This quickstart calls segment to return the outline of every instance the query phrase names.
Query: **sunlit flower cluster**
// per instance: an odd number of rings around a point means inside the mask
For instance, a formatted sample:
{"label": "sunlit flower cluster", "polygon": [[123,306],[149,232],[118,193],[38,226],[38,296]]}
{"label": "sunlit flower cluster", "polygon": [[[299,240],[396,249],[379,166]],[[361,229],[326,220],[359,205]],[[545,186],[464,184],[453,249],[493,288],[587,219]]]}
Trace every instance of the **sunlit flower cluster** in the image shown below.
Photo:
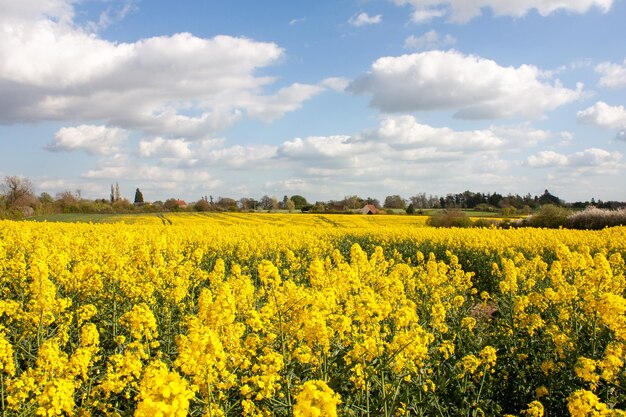
{"label": "sunlit flower cluster", "polygon": [[206,416],[393,416],[412,415],[619,416],[626,403],[626,227],[590,231],[523,229],[434,229],[405,217],[239,214],[168,215],[169,222],[152,223],[155,217],[133,217],[134,224],[59,224],[0,221],[0,395],[3,417],[27,415]]}

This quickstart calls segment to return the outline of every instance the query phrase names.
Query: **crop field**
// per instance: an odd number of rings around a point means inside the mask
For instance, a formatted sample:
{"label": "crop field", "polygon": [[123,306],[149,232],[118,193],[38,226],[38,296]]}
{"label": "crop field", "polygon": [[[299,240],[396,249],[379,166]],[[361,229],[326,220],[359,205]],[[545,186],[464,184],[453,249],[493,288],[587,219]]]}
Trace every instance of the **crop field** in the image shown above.
{"label": "crop field", "polygon": [[75,219],[86,223],[0,221],[0,406],[2,416],[324,416],[624,416],[626,408],[626,226],[590,231],[531,229],[436,229],[425,226],[425,217],[415,216],[232,214],[137,215],[96,220]]}

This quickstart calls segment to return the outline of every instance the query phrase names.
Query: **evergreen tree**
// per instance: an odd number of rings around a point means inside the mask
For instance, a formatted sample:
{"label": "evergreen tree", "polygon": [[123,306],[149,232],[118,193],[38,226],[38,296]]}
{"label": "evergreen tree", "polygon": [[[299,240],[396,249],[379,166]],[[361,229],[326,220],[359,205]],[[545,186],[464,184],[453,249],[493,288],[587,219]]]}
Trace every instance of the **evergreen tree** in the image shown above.
{"label": "evergreen tree", "polygon": [[142,194],[138,187],[136,190],[134,201],[134,204],[142,204],[144,203],[144,199]]}

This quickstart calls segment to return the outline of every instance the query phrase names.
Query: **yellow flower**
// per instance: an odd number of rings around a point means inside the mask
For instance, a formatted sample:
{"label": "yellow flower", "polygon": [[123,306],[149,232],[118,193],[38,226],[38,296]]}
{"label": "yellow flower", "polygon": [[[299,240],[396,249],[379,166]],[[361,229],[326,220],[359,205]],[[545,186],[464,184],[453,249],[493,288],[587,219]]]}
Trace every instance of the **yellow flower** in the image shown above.
{"label": "yellow flower", "polygon": [[496,353],[496,349],[491,346],[486,346],[480,351],[479,356],[482,363],[486,366],[486,370],[492,369],[495,366],[497,358]]}
{"label": "yellow flower", "polygon": [[296,397],[293,409],[294,417],[337,417],[337,405],[341,403],[340,397],[329,388],[324,381],[318,380],[312,380],[304,383],[299,393]]}
{"label": "yellow flower", "polygon": [[134,305],[132,309],[120,317],[119,323],[128,327],[132,336],[135,340],[139,341],[145,338],[146,341],[150,341],[158,337],[158,333],[156,319],[152,311],[148,305],[144,303],[141,303]]}
{"label": "yellow flower", "polygon": [[575,370],[577,376],[585,381],[589,383],[591,388],[594,389],[599,381],[600,376],[596,374],[597,361],[588,358],[580,357],[576,365]]}
{"label": "yellow flower", "polygon": [[10,376],[14,376],[16,371],[14,360],[14,352],[11,344],[5,339],[5,335],[2,333],[0,333],[0,373],[4,372]]}
{"label": "yellow flower", "polygon": [[139,386],[138,402],[134,417],[151,417],[155,416],[170,417],[183,417],[187,416],[190,403],[189,400],[194,397],[194,393],[189,383],[176,372],[170,372],[165,364],[160,361],[156,361],[147,367]]}
{"label": "yellow flower", "polygon": [[540,401],[534,401],[529,404],[528,403],[528,408],[526,410],[522,411],[522,414],[524,414],[530,417],[543,417],[544,415],[544,408]]}
{"label": "yellow flower", "polygon": [[75,387],[73,381],[67,379],[59,378],[50,381],[44,386],[41,393],[37,398],[38,407],[35,412],[36,415],[46,417],[68,415],[72,415],[75,406],[74,397]]}
{"label": "yellow flower", "polygon": [[609,416],[610,413],[606,404],[602,403],[596,395],[589,391],[582,389],[576,391],[569,396],[567,400],[567,407],[570,413],[571,417],[600,417]]}
{"label": "yellow flower", "polygon": [[459,365],[461,369],[461,373],[457,376],[460,378],[467,375],[473,375],[481,364],[481,361],[474,355],[465,355],[461,360]]}
{"label": "yellow flower", "polygon": [[535,395],[539,398],[541,398],[549,395],[549,391],[547,387],[543,386],[539,386],[535,391]]}
{"label": "yellow flower", "polygon": [[472,317],[464,317],[461,321],[461,325],[462,327],[467,329],[471,332],[472,332],[476,325],[476,319],[475,319]]}

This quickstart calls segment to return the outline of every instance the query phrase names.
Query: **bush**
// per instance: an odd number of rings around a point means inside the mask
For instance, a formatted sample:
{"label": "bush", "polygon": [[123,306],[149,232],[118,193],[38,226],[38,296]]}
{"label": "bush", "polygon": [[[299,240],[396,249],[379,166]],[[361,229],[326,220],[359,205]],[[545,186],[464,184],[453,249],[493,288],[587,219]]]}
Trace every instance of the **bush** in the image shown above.
{"label": "bush", "polygon": [[452,209],[450,210],[445,210],[441,211],[430,217],[427,221],[427,225],[434,227],[472,227],[472,221],[466,214],[459,210]]}
{"label": "bush", "polygon": [[541,207],[537,213],[526,218],[523,224],[529,226],[534,227],[557,228],[565,226],[567,218],[572,212],[568,209],[549,204],[548,204]]}
{"label": "bush", "polygon": [[480,218],[473,222],[473,227],[484,228],[489,228],[489,227],[497,225],[498,222],[494,220],[482,218]]}
{"label": "bush", "polygon": [[566,227],[576,229],[588,229],[597,230],[613,226],[626,225],[626,209],[624,208],[616,210],[600,209],[589,205],[585,210],[569,215],[566,220]]}

